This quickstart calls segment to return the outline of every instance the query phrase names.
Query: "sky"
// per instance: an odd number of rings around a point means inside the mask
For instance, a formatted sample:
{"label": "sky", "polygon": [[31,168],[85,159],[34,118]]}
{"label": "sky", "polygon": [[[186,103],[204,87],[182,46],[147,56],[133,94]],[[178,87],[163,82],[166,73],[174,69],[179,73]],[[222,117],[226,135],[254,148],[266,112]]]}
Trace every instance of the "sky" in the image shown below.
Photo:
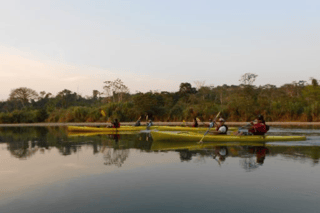
{"label": "sky", "polygon": [[253,1],[175,0],[90,0],[33,0],[24,0],[1,1],[0,17],[0,100],[7,100],[11,90],[21,87],[28,87],[38,92],[43,91],[55,94],[67,88],[84,96],[91,96],[94,89],[103,92],[104,81],[112,81],[120,78],[129,89],[131,93],[153,91],[177,91],[181,82],[188,82],[195,86],[195,81],[205,81],[205,85],[238,85],[242,74],[251,73],[258,75],[254,85],[272,84],[278,86],[300,80],[308,81],[312,77],[320,80],[320,1],[302,0]]}

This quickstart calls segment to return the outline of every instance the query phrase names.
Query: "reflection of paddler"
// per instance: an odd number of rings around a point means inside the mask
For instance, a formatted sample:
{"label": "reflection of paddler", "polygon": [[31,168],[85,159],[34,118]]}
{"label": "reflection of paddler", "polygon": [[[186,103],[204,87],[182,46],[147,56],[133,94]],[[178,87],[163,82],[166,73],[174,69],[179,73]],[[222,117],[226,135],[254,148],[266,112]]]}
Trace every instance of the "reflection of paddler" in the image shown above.
{"label": "reflection of paddler", "polygon": [[252,147],[249,149],[249,153],[256,154],[256,163],[260,165],[262,165],[264,162],[266,155],[267,154],[269,153],[269,149],[265,147],[261,146],[257,147]]}
{"label": "reflection of paddler", "polygon": [[265,147],[258,147],[257,151],[256,152],[256,162],[261,165],[264,163],[265,158],[266,154],[270,153],[269,152],[269,150]]}
{"label": "reflection of paddler", "polygon": [[215,148],[215,156],[213,158],[215,159],[218,155],[219,163],[219,164],[224,161],[225,161],[225,160],[228,155],[228,151],[227,147],[222,146],[218,146],[216,147]]}
{"label": "reflection of paddler", "polygon": [[120,136],[119,134],[112,134],[114,135],[109,135],[110,138],[114,139],[117,144],[118,140],[119,142]]}

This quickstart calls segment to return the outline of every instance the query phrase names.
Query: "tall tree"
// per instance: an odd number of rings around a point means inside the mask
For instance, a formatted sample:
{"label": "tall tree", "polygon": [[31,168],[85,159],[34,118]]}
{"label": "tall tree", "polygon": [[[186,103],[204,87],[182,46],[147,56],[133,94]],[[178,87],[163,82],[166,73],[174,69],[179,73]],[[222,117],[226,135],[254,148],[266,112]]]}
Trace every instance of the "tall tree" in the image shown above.
{"label": "tall tree", "polygon": [[258,75],[250,73],[244,73],[246,74],[242,75],[239,81],[246,85],[252,85],[252,84],[256,79],[256,78]]}
{"label": "tall tree", "polygon": [[105,94],[108,96],[106,98],[110,97],[112,94],[112,99],[114,103],[117,95],[118,98],[118,102],[122,101],[123,94],[128,93],[129,93],[129,91],[128,87],[124,85],[125,84],[121,81],[122,80],[118,78],[114,81],[105,81],[105,86],[102,88],[105,90]]}
{"label": "tall tree", "polygon": [[23,87],[22,87],[15,89],[11,90],[11,92],[9,96],[9,101],[16,101],[14,100],[20,101],[23,106],[24,108],[25,106],[31,99],[35,99],[39,96],[37,92],[34,90],[29,88]]}

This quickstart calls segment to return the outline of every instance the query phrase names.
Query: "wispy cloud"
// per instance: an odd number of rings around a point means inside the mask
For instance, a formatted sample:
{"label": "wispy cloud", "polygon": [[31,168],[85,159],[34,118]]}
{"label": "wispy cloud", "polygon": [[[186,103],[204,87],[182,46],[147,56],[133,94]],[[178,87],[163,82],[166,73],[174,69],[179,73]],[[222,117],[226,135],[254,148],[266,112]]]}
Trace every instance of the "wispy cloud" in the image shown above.
{"label": "wispy cloud", "polygon": [[17,50],[12,51],[7,48],[0,46],[0,77],[0,99],[4,100],[7,99],[11,90],[20,87],[27,87],[36,90],[37,92],[44,91],[56,94],[64,89],[68,89],[72,91],[77,92],[82,95],[92,95],[92,90],[103,90],[104,81],[120,78],[129,88],[131,92],[139,91],[143,92],[153,90],[173,90],[178,89],[178,83],[176,80],[168,79],[160,79],[147,75],[141,75],[128,71],[107,70],[102,68],[92,67],[84,67],[67,64],[55,61],[45,61],[41,60]]}

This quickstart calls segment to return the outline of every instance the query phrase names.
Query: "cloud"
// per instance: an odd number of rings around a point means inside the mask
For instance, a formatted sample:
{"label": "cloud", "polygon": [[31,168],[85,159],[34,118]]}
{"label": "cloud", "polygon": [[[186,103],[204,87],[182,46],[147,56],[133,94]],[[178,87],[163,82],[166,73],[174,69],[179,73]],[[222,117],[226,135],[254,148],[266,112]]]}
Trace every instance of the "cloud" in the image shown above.
{"label": "cloud", "polygon": [[4,100],[8,98],[11,90],[20,87],[27,87],[36,90],[37,92],[44,91],[49,92],[55,95],[62,90],[67,89],[78,93],[84,96],[87,95],[92,95],[93,90],[103,91],[103,82],[109,80],[114,80],[120,78],[129,88],[131,92],[140,91],[144,92],[152,90],[177,90],[179,83],[175,80],[165,78],[161,79],[155,78],[150,75],[142,75],[136,74],[130,71],[108,70],[99,67],[81,66],[70,65],[59,61],[46,61],[38,59],[18,50],[13,50],[0,46],[0,77],[0,100]]}

